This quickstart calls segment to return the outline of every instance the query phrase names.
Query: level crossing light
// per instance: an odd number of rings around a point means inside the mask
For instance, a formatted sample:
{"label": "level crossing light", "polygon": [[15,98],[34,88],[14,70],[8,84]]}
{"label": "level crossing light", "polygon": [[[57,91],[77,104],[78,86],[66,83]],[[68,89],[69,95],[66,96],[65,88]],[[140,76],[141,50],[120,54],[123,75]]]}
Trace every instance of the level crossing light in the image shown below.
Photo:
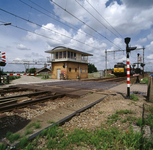
{"label": "level crossing light", "polygon": [[0,24],[1,25],[6,25],[4,26],[11,25],[11,23],[10,23],[3,23],[5,24]]}
{"label": "level crossing light", "polygon": [[[1,61],[0,64],[0,66],[5,66],[7,64],[5,62]],[[0,85],[3,85],[3,83],[1,83],[1,76],[2,72],[0,67]],[[4,26],[11,25],[11,23],[10,23],[2,23],[4,24],[0,24],[1,25],[6,25]]]}

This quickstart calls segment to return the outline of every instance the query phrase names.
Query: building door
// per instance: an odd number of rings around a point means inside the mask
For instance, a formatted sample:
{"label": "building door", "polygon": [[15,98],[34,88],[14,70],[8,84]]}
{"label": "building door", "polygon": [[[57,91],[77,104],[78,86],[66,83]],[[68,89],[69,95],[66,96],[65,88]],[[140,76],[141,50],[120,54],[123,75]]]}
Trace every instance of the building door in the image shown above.
{"label": "building door", "polygon": [[59,69],[57,69],[57,79],[60,79],[61,70]]}

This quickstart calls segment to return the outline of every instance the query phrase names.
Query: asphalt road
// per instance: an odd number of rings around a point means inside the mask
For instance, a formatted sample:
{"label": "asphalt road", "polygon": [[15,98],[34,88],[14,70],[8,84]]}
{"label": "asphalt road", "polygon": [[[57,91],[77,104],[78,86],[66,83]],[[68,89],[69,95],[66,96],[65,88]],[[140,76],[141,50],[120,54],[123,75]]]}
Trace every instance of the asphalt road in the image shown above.
{"label": "asphalt road", "polygon": [[55,82],[56,80],[56,82],[61,80],[51,79],[40,79],[43,77],[38,77],[30,76],[22,75],[21,78],[11,81],[11,85],[12,83],[13,85],[16,84],[28,84],[33,83],[48,82]]}

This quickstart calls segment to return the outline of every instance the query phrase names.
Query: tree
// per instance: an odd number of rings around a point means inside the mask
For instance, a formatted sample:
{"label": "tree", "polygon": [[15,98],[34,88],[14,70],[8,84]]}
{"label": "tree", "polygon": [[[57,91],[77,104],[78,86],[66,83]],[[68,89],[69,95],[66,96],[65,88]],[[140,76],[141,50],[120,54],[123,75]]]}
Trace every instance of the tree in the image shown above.
{"label": "tree", "polygon": [[31,69],[26,69],[26,72],[31,73],[35,73],[36,72],[36,68],[29,68]]}
{"label": "tree", "polygon": [[97,69],[94,64],[88,64],[88,73],[98,72],[97,71]]}

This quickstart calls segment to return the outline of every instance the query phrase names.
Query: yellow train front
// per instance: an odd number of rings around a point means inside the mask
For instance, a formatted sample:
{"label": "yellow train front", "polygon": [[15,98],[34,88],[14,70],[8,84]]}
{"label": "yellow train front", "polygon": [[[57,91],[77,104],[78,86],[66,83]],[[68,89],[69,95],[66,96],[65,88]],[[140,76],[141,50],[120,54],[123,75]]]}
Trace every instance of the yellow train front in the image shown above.
{"label": "yellow train front", "polygon": [[113,74],[118,77],[125,76],[126,76],[127,72],[127,65],[123,63],[116,63],[118,64],[114,65]]}

